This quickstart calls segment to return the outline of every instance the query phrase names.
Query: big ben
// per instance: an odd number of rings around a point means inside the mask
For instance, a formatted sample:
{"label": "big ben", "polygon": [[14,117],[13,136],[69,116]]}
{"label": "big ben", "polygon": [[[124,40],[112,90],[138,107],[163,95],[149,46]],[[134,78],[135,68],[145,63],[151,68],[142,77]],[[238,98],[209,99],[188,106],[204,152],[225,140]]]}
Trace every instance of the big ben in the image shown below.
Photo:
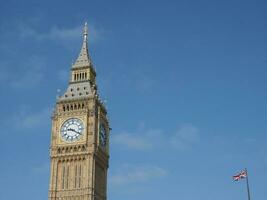
{"label": "big ben", "polygon": [[64,94],[57,98],[52,120],[51,142],[50,149],[50,173],[49,200],[107,200],[107,174],[109,155],[109,123],[106,109],[98,94],[96,80],[96,73],[88,52],[88,33],[87,24],[85,24],[83,32],[83,41],[81,50],[79,56],[71,67],[70,78],[68,86]]}

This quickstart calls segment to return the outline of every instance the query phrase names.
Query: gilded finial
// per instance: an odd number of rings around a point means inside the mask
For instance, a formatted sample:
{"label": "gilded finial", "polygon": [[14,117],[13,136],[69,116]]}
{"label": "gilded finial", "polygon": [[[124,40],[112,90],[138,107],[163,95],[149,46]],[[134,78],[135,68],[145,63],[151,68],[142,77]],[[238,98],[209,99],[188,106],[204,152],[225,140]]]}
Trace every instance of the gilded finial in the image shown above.
{"label": "gilded finial", "polygon": [[85,22],[83,34],[84,36],[88,35],[88,31],[87,22]]}

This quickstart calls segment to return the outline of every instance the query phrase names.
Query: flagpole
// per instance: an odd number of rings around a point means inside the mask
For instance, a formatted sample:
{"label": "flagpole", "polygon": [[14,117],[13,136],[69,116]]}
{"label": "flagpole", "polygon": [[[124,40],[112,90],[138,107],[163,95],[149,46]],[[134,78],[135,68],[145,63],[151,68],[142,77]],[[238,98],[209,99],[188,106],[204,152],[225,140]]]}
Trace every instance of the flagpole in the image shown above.
{"label": "flagpole", "polygon": [[246,168],[245,167],[246,174],[246,178],[247,190],[248,196],[248,200],[250,200],[250,193],[249,186],[248,173]]}

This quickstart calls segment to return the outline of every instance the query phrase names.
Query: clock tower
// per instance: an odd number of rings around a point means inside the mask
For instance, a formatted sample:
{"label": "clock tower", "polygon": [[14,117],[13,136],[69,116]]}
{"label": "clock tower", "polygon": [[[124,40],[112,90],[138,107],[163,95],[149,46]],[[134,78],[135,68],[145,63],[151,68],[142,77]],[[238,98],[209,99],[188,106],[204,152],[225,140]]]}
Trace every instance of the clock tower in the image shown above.
{"label": "clock tower", "polygon": [[98,96],[96,81],[96,73],[88,53],[88,33],[87,24],[85,24],[83,32],[83,44],[79,56],[71,68],[71,74],[68,87],[63,95],[57,98],[55,109],[52,116],[52,124],[50,154],[50,163],[51,161],[50,172],[49,200],[107,200],[107,174],[109,155],[109,123],[105,106]]}

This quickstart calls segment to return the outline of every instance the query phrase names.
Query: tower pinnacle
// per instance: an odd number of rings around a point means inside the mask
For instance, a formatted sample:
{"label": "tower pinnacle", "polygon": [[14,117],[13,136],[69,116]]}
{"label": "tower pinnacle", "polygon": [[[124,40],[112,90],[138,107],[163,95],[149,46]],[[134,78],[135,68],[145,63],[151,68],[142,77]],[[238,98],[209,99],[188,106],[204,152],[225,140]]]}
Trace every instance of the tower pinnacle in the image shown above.
{"label": "tower pinnacle", "polygon": [[84,37],[88,35],[88,29],[87,22],[85,22],[84,29],[83,33]]}
{"label": "tower pinnacle", "polygon": [[95,95],[97,95],[96,78],[96,73],[93,67],[88,51],[88,32],[87,23],[85,23],[83,30],[83,38],[82,47],[78,56],[78,57],[72,66],[70,80],[69,85],[65,93],[57,100],[60,101],[71,100],[75,99],[91,97]]}
{"label": "tower pinnacle", "polygon": [[87,23],[86,21],[83,29],[83,42],[81,50],[79,55],[77,59],[73,65],[72,68],[88,67],[92,65],[90,57],[88,51],[88,28]]}

